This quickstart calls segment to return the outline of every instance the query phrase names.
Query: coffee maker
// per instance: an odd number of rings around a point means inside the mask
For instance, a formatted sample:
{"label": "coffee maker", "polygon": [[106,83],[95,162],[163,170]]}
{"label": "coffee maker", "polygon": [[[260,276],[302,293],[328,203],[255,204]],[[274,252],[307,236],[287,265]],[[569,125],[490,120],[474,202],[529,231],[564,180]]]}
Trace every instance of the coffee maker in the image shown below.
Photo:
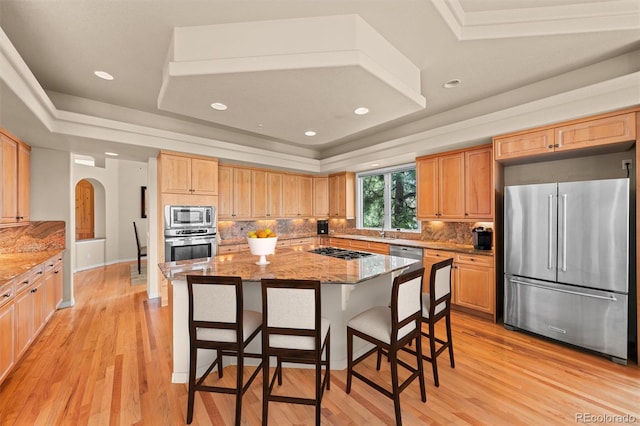
{"label": "coffee maker", "polygon": [[317,234],[320,235],[324,235],[328,234],[329,226],[328,220],[318,220],[317,223]]}

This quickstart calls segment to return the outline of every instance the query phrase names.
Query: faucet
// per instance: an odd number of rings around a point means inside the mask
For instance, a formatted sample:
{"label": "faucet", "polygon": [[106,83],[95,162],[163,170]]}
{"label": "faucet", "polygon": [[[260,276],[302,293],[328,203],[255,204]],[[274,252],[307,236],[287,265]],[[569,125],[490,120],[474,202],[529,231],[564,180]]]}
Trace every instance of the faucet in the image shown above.
{"label": "faucet", "polygon": [[383,238],[385,237],[385,233],[384,228],[381,228],[381,230],[379,232],[380,237]]}

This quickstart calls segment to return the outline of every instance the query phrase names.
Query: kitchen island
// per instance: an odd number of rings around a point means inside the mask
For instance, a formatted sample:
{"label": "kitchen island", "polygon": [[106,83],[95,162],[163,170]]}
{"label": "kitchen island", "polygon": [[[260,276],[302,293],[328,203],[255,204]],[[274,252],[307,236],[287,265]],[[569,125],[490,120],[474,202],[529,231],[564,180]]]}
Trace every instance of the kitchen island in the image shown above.
{"label": "kitchen island", "polygon": [[[331,368],[339,370],[346,368],[346,325],[350,318],[373,306],[386,305],[390,302],[392,277],[418,261],[406,258],[374,254],[357,259],[345,260],[308,252],[321,247],[316,245],[290,247],[276,248],[276,254],[267,256],[268,265],[255,265],[259,257],[245,252],[221,255],[216,257],[165,263],[159,265],[161,271],[171,284],[169,307],[172,311],[173,327],[173,369],[172,382],[185,383],[188,379],[189,356],[187,275],[206,275],[239,276],[243,279],[244,308],[261,312],[261,289],[260,282],[262,278],[319,280],[322,285],[322,315],[331,320]],[[214,358],[212,353],[209,359],[206,355],[199,357],[198,371],[204,371],[208,362]],[[247,350],[260,353],[260,339],[255,339]],[[363,354],[367,347],[361,342],[360,346],[355,347],[355,355]]]}

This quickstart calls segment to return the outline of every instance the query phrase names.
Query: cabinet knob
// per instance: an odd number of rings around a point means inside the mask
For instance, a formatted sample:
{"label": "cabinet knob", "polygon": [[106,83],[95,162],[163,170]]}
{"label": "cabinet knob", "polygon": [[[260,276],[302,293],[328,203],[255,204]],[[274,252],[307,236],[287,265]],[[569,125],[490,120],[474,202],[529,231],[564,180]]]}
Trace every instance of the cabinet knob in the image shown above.
{"label": "cabinet knob", "polygon": [[553,144],[549,144],[548,147],[548,149],[550,149],[554,147],[554,145]]}
{"label": "cabinet knob", "polygon": [[29,292],[34,293],[35,293],[39,290],[36,288],[33,289]]}
{"label": "cabinet knob", "polygon": [[11,295],[10,291],[9,293],[3,294],[2,297],[5,298],[9,298]]}

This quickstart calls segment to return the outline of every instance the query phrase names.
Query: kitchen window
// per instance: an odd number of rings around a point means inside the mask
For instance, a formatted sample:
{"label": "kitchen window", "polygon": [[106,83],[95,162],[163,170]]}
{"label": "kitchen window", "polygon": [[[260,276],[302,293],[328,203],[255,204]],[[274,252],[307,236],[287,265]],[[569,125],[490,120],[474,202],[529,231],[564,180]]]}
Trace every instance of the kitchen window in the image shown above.
{"label": "kitchen window", "polygon": [[417,231],[419,227],[416,217],[416,179],[415,164],[366,172],[357,174],[357,227],[367,229],[413,231]]}

